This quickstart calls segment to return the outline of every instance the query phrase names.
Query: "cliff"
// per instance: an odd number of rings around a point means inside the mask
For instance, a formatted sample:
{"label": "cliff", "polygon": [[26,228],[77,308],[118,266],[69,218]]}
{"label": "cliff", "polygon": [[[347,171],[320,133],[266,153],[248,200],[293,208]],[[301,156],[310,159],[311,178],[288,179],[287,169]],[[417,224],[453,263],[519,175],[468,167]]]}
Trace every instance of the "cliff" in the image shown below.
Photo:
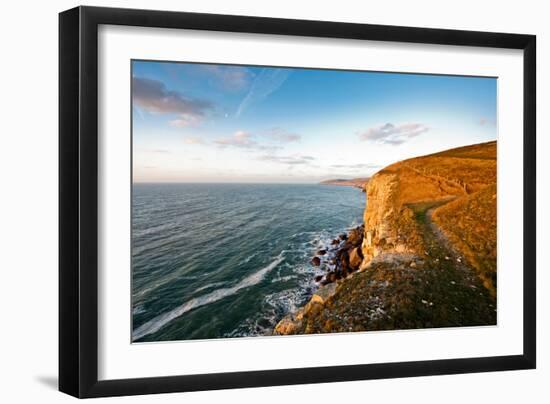
{"label": "cliff", "polygon": [[362,178],[344,179],[331,179],[320,182],[321,185],[327,185],[346,186],[350,186],[358,188],[365,190],[370,178],[368,177],[360,177]]}
{"label": "cliff", "polygon": [[[454,149],[399,162],[382,169],[369,180],[359,254],[350,243],[344,242],[335,256],[340,259],[330,274],[320,281],[322,285],[306,306],[281,321],[274,330],[275,334],[334,332],[496,324],[496,141]],[[354,252],[362,257],[356,268],[350,268],[349,255]]]}

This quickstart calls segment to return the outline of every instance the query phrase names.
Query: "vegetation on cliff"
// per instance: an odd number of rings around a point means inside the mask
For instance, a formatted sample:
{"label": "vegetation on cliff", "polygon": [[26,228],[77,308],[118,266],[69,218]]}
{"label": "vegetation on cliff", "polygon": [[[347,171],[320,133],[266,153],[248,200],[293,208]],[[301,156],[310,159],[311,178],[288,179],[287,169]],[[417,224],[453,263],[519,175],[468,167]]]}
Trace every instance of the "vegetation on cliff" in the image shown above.
{"label": "vegetation on cliff", "polygon": [[346,273],[339,281],[322,286],[306,306],[281,321],[274,330],[276,334],[314,333],[458,326],[489,325],[496,324],[496,141],[459,148],[395,163],[381,170],[370,179],[367,189],[367,205],[364,216],[364,232],[361,244],[362,261],[357,272]]}
{"label": "vegetation on cliff", "polygon": [[332,179],[323,181],[319,184],[326,185],[347,186],[351,186],[365,190],[370,178],[368,177],[360,177],[362,178],[344,179]]}

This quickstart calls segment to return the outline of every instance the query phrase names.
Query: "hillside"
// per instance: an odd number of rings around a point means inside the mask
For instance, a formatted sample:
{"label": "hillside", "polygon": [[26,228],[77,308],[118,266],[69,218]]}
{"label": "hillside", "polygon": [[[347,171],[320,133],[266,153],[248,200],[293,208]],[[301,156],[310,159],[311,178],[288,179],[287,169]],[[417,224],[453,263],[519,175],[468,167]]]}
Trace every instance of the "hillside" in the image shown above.
{"label": "hillside", "polygon": [[347,186],[351,186],[363,189],[365,189],[365,188],[369,181],[369,177],[361,177],[363,178],[343,179],[331,179],[320,182],[321,185],[326,185]]}
{"label": "hillside", "polygon": [[482,325],[496,324],[496,142],[488,142],[401,161],[384,168],[371,178],[367,187],[367,199],[359,251],[347,242],[340,247],[336,257],[362,256],[358,266],[350,269],[348,259],[339,261],[331,271],[336,273],[321,281],[323,285],[306,306],[280,322],[274,332],[278,334],[348,331]]}

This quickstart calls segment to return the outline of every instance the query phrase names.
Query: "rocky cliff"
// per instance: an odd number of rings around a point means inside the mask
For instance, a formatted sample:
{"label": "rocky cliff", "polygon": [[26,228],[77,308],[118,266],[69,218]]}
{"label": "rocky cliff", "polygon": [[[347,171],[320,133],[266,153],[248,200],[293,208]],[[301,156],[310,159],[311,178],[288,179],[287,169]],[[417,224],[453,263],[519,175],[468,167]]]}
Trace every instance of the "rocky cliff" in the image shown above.
{"label": "rocky cliff", "polygon": [[[275,334],[334,332],[496,324],[496,141],[465,147],[399,162],[382,169],[369,180],[367,188],[367,205],[365,210],[359,251],[353,243],[345,242],[338,246],[333,269],[320,281],[322,285],[306,306],[283,319],[274,330]],[[348,264],[351,252],[355,257],[355,268]]]}
{"label": "rocky cliff", "polygon": [[370,178],[368,177],[360,177],[362,178],[344,179],[334,179],[326,180],[319,183],[325,185],[348,186],[359,188],[365,190]]}

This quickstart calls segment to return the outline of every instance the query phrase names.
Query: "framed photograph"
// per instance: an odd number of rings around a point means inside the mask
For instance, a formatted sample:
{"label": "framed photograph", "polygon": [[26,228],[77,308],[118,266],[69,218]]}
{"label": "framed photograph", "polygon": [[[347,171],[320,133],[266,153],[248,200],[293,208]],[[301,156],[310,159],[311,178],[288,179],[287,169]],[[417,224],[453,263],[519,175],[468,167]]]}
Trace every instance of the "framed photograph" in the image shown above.
{"label": "framed photograph", "polygon": [[535,211],[535,36],[527,35],[173,12],[80,7],[60,13],[60,257],[59,390],[79,398],[433,375],[536,368]]}

